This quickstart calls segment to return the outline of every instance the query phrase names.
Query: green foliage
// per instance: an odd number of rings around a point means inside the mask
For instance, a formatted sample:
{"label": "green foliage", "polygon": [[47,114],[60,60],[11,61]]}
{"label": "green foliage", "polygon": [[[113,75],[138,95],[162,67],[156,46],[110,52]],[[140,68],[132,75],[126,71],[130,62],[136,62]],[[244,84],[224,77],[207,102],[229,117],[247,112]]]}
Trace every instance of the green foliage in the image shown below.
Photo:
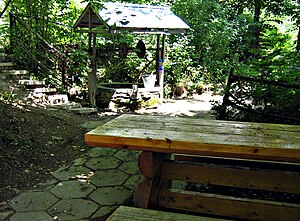
{"label": "green foliage", "polygon": [[[165,95],[172,95],[177,84],[183,84],[191,90],[198,88],[203,88],[205,84],[212,83],[216,87],[224,87],[231,67],[238,75],[259,77],[273,81],[280,81],[291,84],[299,81],[300,22],[299,11],[299,2],[292,0],[277,1],[265,0],[242,1],[206,0],[178,0],[174,1],[166,0],[128,0],[122,2],[159,5],[169,5],[174,13],[181,17],[192,29],[185,35],[171,35],[167,37],[167,54],[164,62],[166,86]],[[76,76],[78,81],[72,83],[78,85],[86,85],[88,65],[87,42],[87,37],[82,34],[73,32],[72,27],[82,11],[74,1],[58,0],[15,0],[11,2],[10,10],[22,17],[31,30],[39,34],[49,42],[58,47],[74,61],[69,70],[69,77]],[[156,35],[134,35],[126,34],[110,36],[99,36],[97,40],[97,47],[104,51],[98,60],[98,82],[128,81],[141,83],[141,74],[155,72],[157,68],[155,64],[155,51],[148,51],[145,59],[138,58],[135,53],[130,53],[126,59],[119,58],[117,52],[104,52],[107,49],[117,49],[120,42],[125,42],[133,49],[139,39],[143,40],[148,48],[156,48]],[[242,82],[235,85],[235,93],[238,99],[242,102],[253,100],[258,103],[264,103],[264,110],[280,112],[285,111],[289,113],[298,110],[299,91],[292,89],[286,89],[278,90],[267,85],[259,85],[246,82]],[[45,63],[51,63],[48,54],[34,49],[40,49],[41,45],[33,36],[19,30],[20,42],[30,50],[34,57],[41,59]],[[14,51],[14,56],[20,65],[34,66],[28,61],[26,53],[16,47]],[[8,41],[9,31],[6,26],[1,26],[0,45]],[[101,8],[103,0],[85,1],[85,3],[91,2],[94,7]],[[50,81],[55,82],[54,78],[60,79],[60,73],[54,72]],[[292,102],[284,102],[285,98],[289,98]],[[38,68],[31,68],[38,73]],[[254,119],[248,115],[249,119]],[[266,99],[270,97],[275,99]]]}
{"label": "green foliage", "polygon": [[4,92],[0,92],[0,101],[9,102],[9,103],[15,101],[17,98],[18,100],[18,95],[15,93],[11,91],[2,91]]}

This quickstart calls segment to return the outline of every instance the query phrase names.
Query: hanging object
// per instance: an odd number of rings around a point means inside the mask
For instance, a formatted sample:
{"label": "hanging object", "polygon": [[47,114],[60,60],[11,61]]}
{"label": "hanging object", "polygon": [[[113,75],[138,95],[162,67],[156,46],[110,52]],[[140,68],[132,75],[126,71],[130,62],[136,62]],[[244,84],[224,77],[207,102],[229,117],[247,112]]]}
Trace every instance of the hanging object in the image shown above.
{"label": "hanging object", "polygon": [[[105,52],[108,56],[109,57],[111,57],[113,51],[114,52],[118,52],[120,57],[124,59],[125,58],[127,57],[128,53],[133,52],[135,52],[139,58],[145,58],[146,52],[146,47],[143,41],[141,40],[140,39],[135,48],[129,48],[126,42],[124,42],[120,43],[118,48],[116,49],[110,48],[112,47],[108,47],[105,49],[97,49],[97,56],[101,56],[101,52]],[[148,49],[151,50],[157,50],[155,49]]]}
{"label": "hanging object", "polygon": [[146,54],[146,47],[143,41],[142,40],[138,40],[140,41],[138,42],[136,48],[138,49],[137,52],[136,51],[138,57],[140,58],[144,58]]}
{"label": "hanging object", "polygon": [[129,50],[129,49],[126,43],[125,42],[121,42],[123,43],[120,43],[118,51],[119,51],[119,56],[122,58],[126,58],[128,54]]}

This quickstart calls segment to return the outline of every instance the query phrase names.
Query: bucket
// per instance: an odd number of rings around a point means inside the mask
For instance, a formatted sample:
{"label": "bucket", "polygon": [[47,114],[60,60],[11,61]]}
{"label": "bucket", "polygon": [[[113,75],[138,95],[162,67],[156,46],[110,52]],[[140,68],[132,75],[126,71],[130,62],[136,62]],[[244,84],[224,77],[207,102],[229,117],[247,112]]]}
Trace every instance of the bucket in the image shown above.
{"label": "bucket", "polygon": [[143,76],[142,74],[143,84],[144,82],[144,87],[147,89],[153,89],[155,85],[156,77],[156,75],[154,74],[144,74]]}

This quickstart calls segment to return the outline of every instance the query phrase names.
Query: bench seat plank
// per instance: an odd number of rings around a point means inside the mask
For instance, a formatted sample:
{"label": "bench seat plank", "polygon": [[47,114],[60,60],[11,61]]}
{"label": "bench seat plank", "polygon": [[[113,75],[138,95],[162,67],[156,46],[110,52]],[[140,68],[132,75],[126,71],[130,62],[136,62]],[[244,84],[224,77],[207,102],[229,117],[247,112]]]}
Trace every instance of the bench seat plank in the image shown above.
{"label": "bench seat plank", "polygon": [[300,205],[280,202],[269,201],[261,200],[245,199],[227,196],[223,196],[214,194],[202,193],[179,190],[162,189],[160,193],[159,206],[164,208],[168,208],[210,214],[217,214],[225,216],[232,216],[234,213],[234,217],[253,220],[280,221],[300,220]]}
{"label": "bench seat plank", "polygon": [[300,194],[300,185],[300,172],[294,172],[282,171],[259,169],[254,169],[242,167],[229,167],[220,165],[204,164],[193,164],[178,162],[173,162],[171,161],[162,163],[161,175],[162,179],[178,180],[197,183],[218,185],[252,189],[258,189],[277,192],[283,192],[296,194]]}
{"label": "bench seat plank", "polygon": [[165,221],[225,221],[225,219],[222,219],[205,217],[175,213],[158,211],[154,210],[137,208],[131,207],[121,206],[106,220],[109,221],[140,221],[144,220],[151,221],[158,221],[156,220]]}
{"label": "bench seat plank", "polygon": [[166,153],[178,153],[200,155],[255,159],[294,162],[300,162],[300,126],[265,124],[241,122],[211,121],[213,120],[176,118],[172,117],[147,116],[123,115],[93,130],[85,135],[85,140],[88,145],[93,146],[104,146],[108,147],[132,150],[151,151]]}

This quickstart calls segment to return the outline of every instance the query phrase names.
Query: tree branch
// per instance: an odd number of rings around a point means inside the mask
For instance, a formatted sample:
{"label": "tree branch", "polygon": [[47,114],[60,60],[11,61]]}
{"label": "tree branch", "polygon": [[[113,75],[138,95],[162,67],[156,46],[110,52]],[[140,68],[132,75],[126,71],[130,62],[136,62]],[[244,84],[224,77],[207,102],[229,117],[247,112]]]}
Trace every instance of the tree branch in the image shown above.
{"label": "tree branch", "polygon": [[8,0],[8,1],[4,8],[0,14],[0,19],[6,11],[12,1],[13,0]]}

